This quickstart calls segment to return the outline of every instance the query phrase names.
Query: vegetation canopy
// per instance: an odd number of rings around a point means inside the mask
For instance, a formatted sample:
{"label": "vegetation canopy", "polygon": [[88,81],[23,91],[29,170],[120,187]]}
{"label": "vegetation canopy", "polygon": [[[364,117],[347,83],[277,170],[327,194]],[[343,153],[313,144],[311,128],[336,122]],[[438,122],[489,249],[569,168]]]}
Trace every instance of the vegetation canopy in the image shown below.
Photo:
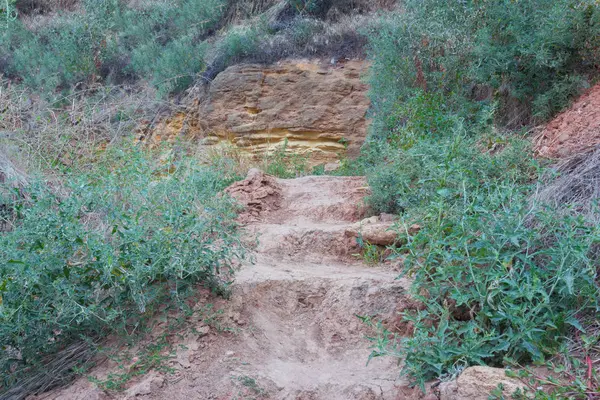
{"label": "vegetation canopy", "polygon": [[[599,285],[598,148],[555,165],[534,155],[530,132],[569,105],[572,98],[597,82],[600,65],[600,6],[597,0],[410,0],[396,1],[336,0],[0,0],[0,342],[0,393],[24,397],[63,382],[45,370],[70,374],[92,357],[94,346],[109,334],[130,337],[166,303],[184,309],[183,300],[198,284],[225,295],[236,264],[245,255],[235,223],[236,205],[220,191],[246,174],[249,165],[236,146],[212,148],[199,157],[186,141],[151,150],[144,146],[148,127],[199,94],[226,67],[243,62],[268,64],[286,58],[319,58],[334,68],[343,68],[343,59],[366,58],[370,63],[370,131],[358,159],[343,158],[335,173],[322,165],[315,168],[287,142],[266,155],[262,167],[268,173],[286,179],[306,174],[366,175],[371,189],[367,202],[373,214],[396,214],[399,241],[388,249],[361,242],[363,259],[373,266],[388,257],[413,281],[411,294],[418,304],[400,315],[409,335],[364,316],[375,329],[372,357],[391,356],[403,361],[402,372],[423,389],[430,380],[451,380],[471,365],[520,368],[520,378],[531,378],[523,365],[546,363],[558,377],[543,381],[553,388],[545,392],[534,382],[521,397],[590,399],[600,388],[592,356],[600,354]],[[159,366],[164,342],[149,347],[143,371]],[[132,374],[127,373],[116,384],[109,379],[101,385],[122,389]],[[238,380],[259,393],[253,377]],[[57,354],[67,361],[57,367]]]}
{"label": "vegetation canopy", "polygon": [[53,187],[39,179],[33,179],[24,191],[13,189],[8,183],[0,189],[5,212],[3,216],[12,228],[0,236],[0,327],[1,347],[0,368],[8,386],[44,360],[44,356],[60,350],[85,337],[94,338],[111,333],[131,333],[144,315],[149,315],[169,298],[176,303],[185,298],[186,288],[199,283],[220,292],[226,289],[234,261],[243,255],[233,220],[235,210],[233,203],[215,195],[229,183],[218,170],[198,165],[194,159],[167,160],[163,165],[154,161],[151,153],[131,147],[106,151],[90,168],[64,176],[60,187]]}
{"label": "vegetation canopy", "polygon": [[[413,295],[423,303],[420,309],[404,313],[405,322],[412,327],[413,335],[406,338],[384,329],[376,340],[372,356],[392,355],[404,360],[404,371],[422,386],[432,378],[452,378],[469,365],[504,366],[543,361],[568,352],[571,334],[598,338],[594,316],[599,308],[597,199],[570,197],[564,202],[549,201],[556,196],[534,196],[551,178],[544,164],[535,162],[523,127],[544,120],[566,106],[573,95],[591,83],[598,68],[596,56],[600,48],[600,10],[594,1],[530,1],[468,1],[462,2],[406,1],[400,13],[384,17],[379,30],[370,31],[369,54],[373,64],[370,76],[373,122],[370,138],[363,151],[361,170],[367,173],[372,191],[369,201],[374,211],[399,213],[398,232],[404,236],[404,245],[393,250],[395,258],[402,260],[404,272],[414,279]],[[589,388],[580,374],[575,388],[564,389],[585,395]],[[417,223],[423,228],[409,235],[409,225]]]}

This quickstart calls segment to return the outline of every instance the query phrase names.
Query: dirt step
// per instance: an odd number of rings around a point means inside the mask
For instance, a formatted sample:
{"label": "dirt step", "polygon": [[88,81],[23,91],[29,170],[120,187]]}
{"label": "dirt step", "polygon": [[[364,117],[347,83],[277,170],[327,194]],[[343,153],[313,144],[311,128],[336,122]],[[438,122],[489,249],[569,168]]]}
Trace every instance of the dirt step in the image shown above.
{"label": "dirt step", "polygon": [[288,259],[315,261],[321,261],[325,259],[337,259],[348,260],[360,252],[355,236],[347,233],[352,224],[328,224],[320,223],[318,224],[298,224],[294,225],[274,224],[263,224],[256,226],[254,231],[258,238],[259,245],[256,251],[263,254],[274,255]]}
{"label": "dirt step", "polygon": [[341,282],[350,279],[376,280],[383,282],[400,282],[408,288],[409,284],[406,280],[394,280],[399,274],[399,270],[390,265],[369,267],[356,258],[350,261],[329,260],[323,261],[312,261],[284,260],[280,257],[259,254],[252,265],[246,265],[237,273],[235,278],[236,286],[242,286],[247,283],[260,283],[273,280],[288,281],[300,281],[312,278],[333,279]]}
{"label": "dirt step", "polygon": [[318,177],[312,176],[290,180],[276,179],[277,183],[281,189],[282,202],[281,207],[285,212],[265,216],[264,221],[270,222],[294,224],[301,223],[329,223],[356,222],[363,218],[366,210],[364,198],[369,192],[365,177],[330,177],[326,176]]}
{"label": "dirt step", "polygon": [[274,280],[248,282],[235,284],[231,310],[239,313],[246,320],[252,320],[255,315],[267,313],[278,316],[280,319],[289,320],[285,323],[286,329],[292,326],[304,327],[315,324],[331,325],[329,330],[332,335],[349,335],[354,335],[362,341],[361,333],[369,329],[355,316],[372,316],[378,319],[385,319],[393,317],[397,306],[411,301],[408,292],[408,282],[404,280],[370,279],[340,275],[339,277]]}
{"label": "dirt step", "polygon": [[[199,390],[200,396],[218,394],[217,399],[252,398],[252,394],[263,393],[265,398],[275,399],[384,400],[397,398],[396,386],[403,385],[392,359],[378,359],[367,365],[371,343],[364,337],[371,331],[356,315],[372,315],[381,318],[393,316],[396,306],[408,299],[406,282],[377,279],[365,279],[348,274],[339,277],[274,280],[236,284],[227,315],[242,326],[238,334],[230,338],[226,346],[218,345],[207,347],[209,354],[201,353],[193,368],[204,387],[194,386],[194,390]],[[169,387],[170,399],[185,399],[192,394],[188,385],[182,381]],[[252,388],[244,387],[244,382]]]}

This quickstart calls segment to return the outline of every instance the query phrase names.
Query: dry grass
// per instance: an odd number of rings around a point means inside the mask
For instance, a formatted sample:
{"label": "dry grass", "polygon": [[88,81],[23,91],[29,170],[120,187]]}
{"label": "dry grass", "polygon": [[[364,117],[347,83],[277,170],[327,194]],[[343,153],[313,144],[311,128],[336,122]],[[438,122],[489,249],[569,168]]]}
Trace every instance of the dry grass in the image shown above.
{"label": "dry grass", "polygon": [[261,46],[263,52],[257,56],[270,61],[288,57],[330,57],[339,59],[344,58],[364,58],[367,38],[360,33],[362,28],[376,23],[378,17],[373,14],[356,14],[354,15],[344,15],[334,22],[308,18],[299,19],[282,34],[267,38],[266,46]]}
{"label": "dry grass", "polygon": [[13,229],[15,217],[13,209],[6,203],[6,199],[10,199],[17,195],[27,184],[28,179],[24,172],[17,168],[10,158],[4,151],[0,150],[0,184],[5,185],[17,189],[16,193],[1,187],[0,188],[0,233],[9,231]]}
{"label": "dry grass", "polygon": [[74,369],[85,366],[91,362],[93,357],[97,354],[94,350],[94,346],[83,341],[72,344],[56,354],[49,357],[37,371],[28,371],[25,378],[13,386],[7,391],[2,393],[0,385],[0,398],[4,399],[19,400],[24,399],[32,395],[44,393],[54,388],[65,385],[72,381],[76,375]]}
{"label": "dry grass", "polygon": [[256,15],[261,14],[275,6],[280,6],[287,1],[275,0],[229,0],[227,6],[221,25],[226,26],[237,23],[241,21],[252,17]]}
{"label": "dry grass", "polygon": [[534,198],[536,202],[549,205],[557,210],[573,207],[591,222],[596,223],[600,222],[597,205],[600,198],[600,145],[593,149],[562,161],[556,165],[546,177],[547,184],[538,192]]}
{"label": "dry grass", "polygon": [[255,161],[250,153],[244,151],[237,146],[229,142],[222,142],[217,144],[208,146],[204,145],[198,145],[195,156],[207,165],[214,166],[221,169],[225,173],[231,176],[238,177],[244,177],[250,169],[257,166],[257,162]]}
{"label": "dry grass", "polygon": [[91,159],[108,144],[132,134],[141,120],[154,118],[158,113],[168,113],[172,106],[169,102],[156,100],[155,90],[147,86],[125,87],[96,87],[74,93],[51,102],[33,94],[29,90],[15,87],[8,82],[0,82],[0,140],[3,146],[12,146],[17,149],[12,155],[26,170],[45,170],[57,164],[71,166],[76,159]]}
{"label": "dry grass", "polygon": [[26,15],[34,13],[43,13],[63,11],[71,11],[79,4],[79,0],[17,0],[16,6],[20,14]]}
{"label": "dry grass", "polygon": [[[290,21],[282,22],[276,22],[277,10],[275,6],[263,15],[247,21],[243,24],[232,26],[225,32],[213,39],[213,45],[206,57],[208,67],[202,75],[202,83],[210,82],[221,72],[231,65],[242,63],[250,63],[271,64],[284,59],[297,58],[323,58],[327,60],[362,59],[366,58],[366,51],[367,37],[360,33],[362,28],[375,25],[379,19],[376,14],[361,14],[341,16],[337,21],[329,21],[311,17],[298,17]],[[248,54],[237,54],[229,59],[226,55],[229,37],[234,32],[242,36],[246,35],[248,41],[255,41],[255,48]],[[274,34],[252,31],[252,27],[260,26],[259,19],[269,21],[268,28],[278,31]]]}
{"label": "dry grass", "polygon": [[[131,136],[142,119],[151,117],[162,111],[167,112],[172,105],[153,100],[155,96],[151,88],[140,86],[133,88],[96,88],[78,92],[52,102],[34,94],[29,90],[15,86],[7,81],[0,81],[0,165],[0,183],[7,183],[18,191],[18,195],[27,200],[28,174],[43,173],[45,182],[60,196],[68,196],[61,184],[61,167],[83,167],[94,160],[101,151],[110,143]],[[12,230],[14,220],[14,212],[2,201],[2,197],[13,199],[17,192],[5,191],[0,193],[0,232]]]}
{"label": "dry grass", "polygon": [[[284,19],[298,12],[295,8],[292,1],[288,0],[228,0],[227,9],[223,21],[223,26],[235,24],[241,21],[263,13],[269,14],[271,21]],[[379,10],[389,10],[394,8],[398,4],[398,0],[332,0],[325,2],[319,9],[319,13],[313,16],[323,20],[336,21],[346,15],[351,15],[370,13]]]}

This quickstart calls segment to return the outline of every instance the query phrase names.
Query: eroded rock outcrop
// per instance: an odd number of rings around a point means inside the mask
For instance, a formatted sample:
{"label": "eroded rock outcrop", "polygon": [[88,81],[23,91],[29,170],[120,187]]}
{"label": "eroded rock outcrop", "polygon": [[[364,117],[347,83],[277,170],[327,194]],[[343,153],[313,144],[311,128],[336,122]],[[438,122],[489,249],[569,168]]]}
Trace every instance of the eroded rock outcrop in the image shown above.
{"label": "eroded rock outcrop", "polygon": [[367,69],[367,63],[363,61],[328,62],[318,61],[284,61],[271,66],[241,64],[229,68],[217,76],[208,89],[201,102],[197,100],[186,108],[164,118],[146,122],[138,128],[138,138],[152,147],[165,143],[173,143],[180,137],[195,139],[208,146],[226,142],[232,143],[247,153],[260,157],[287,142],[287,152],[304,156],[314,165],[334,162],[342,155],[356,156],[366,136],[368,122],[366,115],[370,104],[367,95],[368,86],[360,80]]}
{"label": "eroded rock outcrop", "polygon": [[309,155],[313,161],[326,161],[335,159],[347,149],[350,154],[356,154],[365,137],[367,126],[366,114],[369,104],[366,94],[368,86],[360,80],[367,64],[357,61],[333,64],[310,62],[284,62],[268,67],[257,65],[240,65],[231,67],[217,76],[211,86],[208,99],[200,108],[199,114],[202,120],[202,125],[210,141],[228,140],[258,155],[287,139],[287,148],[297,154]]}
{"label": "eroded rock outcrop", "polygon": [[262,212],[275,210],[280,207],[281,195],[281,190],[275,178],[265,174],[261,171],[257,169],[251,169],[248,173],[246,179],[235,183],[225,189],[225,193],[237,200],[243,208],[238,218],[239,222],[246,223],[256,221]]}

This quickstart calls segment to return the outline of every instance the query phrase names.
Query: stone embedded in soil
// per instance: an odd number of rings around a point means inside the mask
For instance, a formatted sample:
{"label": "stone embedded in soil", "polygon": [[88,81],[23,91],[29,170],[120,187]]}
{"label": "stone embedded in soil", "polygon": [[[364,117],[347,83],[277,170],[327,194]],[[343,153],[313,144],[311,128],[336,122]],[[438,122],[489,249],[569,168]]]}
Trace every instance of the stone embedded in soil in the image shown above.
{"label": "stone embedded in soil", "polygon": [[333,172],[337,170],[341,167],[341,163],[339,161],[335,161],[337,162],[329,163],[325,164],[324,169],[325,172],[330,173],[328,172]]}
{"label": "stone embedded in soil", "polygon": [[500,383],[503,385],[503,394],[508,400],[518,389],[522,390],[526,388],[525,384],[517,379],[506,376],[505,369],[480,366],[466,368],[455,381],[440,383],[439,390],[439,396],[440,400],[487,400],[492,391],[496,389]]}
{"label": "stone embedded in soil", "polygon": [[[395,223],[397,217],[390,214],[383,214],[379,216],[374,216],[363,220],[353,225],[346,230],[346,234],[357,238],[361,237],[363,241],[372,244],[382,246],[391,246],[398,242],[400,236]],[[416,234],[421,228],[419,225],[413,224],[408,229],[409,234]]]}
{"label": "stone embedded in soil", "polygon": [[209,334],[210,332],[210,326],[205,325],[197,328],[196,329],[199,338],[201,338]]}
{"label": "stone embedded in soil", "polygon": [[165,378],[156,372],[152,371],[142,378],[142,380],[138,382],[128,389],[125,393],[125,400],[133,399],[139,396],[149,395],[157,391],[163,387],[165,383]]}
{"label": "stone embedded in soil", "polygon": [[276,210],[281,206],[280,201],[280,188],[275,178],[264,173],[257,169],[251,169],[244,180],[237,182],[225,189],[225,193],[237,200],[245,209],[239,215],[238,220],[243,223],[248,223],[253,221],[257,221],[261,213]]}

